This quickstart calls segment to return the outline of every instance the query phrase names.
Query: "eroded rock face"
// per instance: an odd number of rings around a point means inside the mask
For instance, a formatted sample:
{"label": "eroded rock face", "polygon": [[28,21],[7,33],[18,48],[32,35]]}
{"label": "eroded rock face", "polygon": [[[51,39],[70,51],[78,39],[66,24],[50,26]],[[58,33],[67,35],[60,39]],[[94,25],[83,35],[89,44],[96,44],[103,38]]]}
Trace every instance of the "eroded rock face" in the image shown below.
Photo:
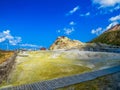
{"label": "eroded rock face", "polygon": [[56,41],[51,45],[50,50],[63,49],[70,49],[77,46],[82,45],[83,45],[83,43],[77,40],[72,40],[64,36],[60,36],[62,37],[58,37]]}

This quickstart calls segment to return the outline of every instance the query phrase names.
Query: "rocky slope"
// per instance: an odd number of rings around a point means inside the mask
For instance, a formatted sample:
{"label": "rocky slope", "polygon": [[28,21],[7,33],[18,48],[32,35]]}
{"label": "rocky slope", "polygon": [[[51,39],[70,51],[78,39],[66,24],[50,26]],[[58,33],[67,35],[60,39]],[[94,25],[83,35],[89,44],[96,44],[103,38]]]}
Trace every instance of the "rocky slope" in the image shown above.
{"label": "rocky slope", "polygon": [[108,30],[106,31],[102,34],[96,38],[91,41],[92,43],[96,43],[97,42],[109,44],[114,45],[120,46],[120,24],[118,24]]}
{"label": "rocky slope", "polygon": [[120,48],[116,46],[110,45],[99,43],[84,43],[77,40],[72,40],[67,37],[65,37],[61,36],[63,37],[58,37],[54,43],[50,46],[49,50],[73,50],[77,49],[81,51],[103,51],[112,52],[110,51],[114,52],[117,52]]}
{"label": "rocky slope", "polygon": [[58,37],[55,42],[51,45],[49,49],[51,50],[62,49],[70,49],[77,46],[83,45],[83,43],[77,40],[72,40],[64,36],[60,36],[62,37]]}

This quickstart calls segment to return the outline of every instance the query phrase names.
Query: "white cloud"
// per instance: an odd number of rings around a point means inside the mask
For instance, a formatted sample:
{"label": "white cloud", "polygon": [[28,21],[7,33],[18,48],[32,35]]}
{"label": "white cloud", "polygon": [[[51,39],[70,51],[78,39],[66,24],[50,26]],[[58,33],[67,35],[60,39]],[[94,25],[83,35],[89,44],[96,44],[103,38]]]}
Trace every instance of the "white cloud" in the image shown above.
{"label": "white cloud", "polygon": [[105,30],[107,30],[114,26],[118,24],[118,22],[113,22],[111,23],[107,26]]}
{"label": "white cloud", "polygon": [[71,15],[80,9],[80,8],[81,7],[78,6],[74,7],[70,12],[69,10],[69,14],[68,12],[67,15]]}
{"label": "white cloud", "polygon": [[65,30],[64,34],[69,35],[73,32],[75,31],[73,27],[71,28],[64,28],[64,32]]}
{"label": "white cloud", "polygon": [[20,42],[22,41],[21,37],[14,37],[14,38],[9,40],[9,43],[12,45],[16,45]]}
{"label": "white cloud", "polygon": [[107,27],[106,25],[106,28],[100,28],[102,27],[95,29],[91,30],[91,33],[94,34],[98,35],[101,34],[107,30],[118,24],[119,24],[120,20],[120,15],[116,15],[118,16],[111,17],[108,21],[110,21],[110,23]]}
{"label": "white cloud", "polygon": [[100,27],[96,29],[91,30],[91,33],[94,34],[99,35],[106,31],[107,30],[118,24],[118,22],[112,22],[107,26],[105,27],[107,28],[102,28]]}
{"label": "white cloud", "polygon": [[62,30],[57,30],[57,33],[60,33],[61,31]]}
{"label": "white cloud", "polygon": [[89,16],[90,14],[90,12],[86,13],[86,16]]}
{"label": "white cloud", "polygon": [[120,5],[118,5],[114,7],[109,9],[109,12],[112,12],[116,11],[120,9]]}
{"label": "white cloud", "polygon": [[0,43],[5,41],[7,39],[3,38],[0,38]]}
{"label": "white cloud", "polygon": [[112,17],[108,20],[111,22],[106,28],[106,30],[109,29],[114,26],[118,24],[119,24],[120,20],[120,15],[119,15]]}
{"label": "white cloud", "polygon": [[10,34],[10,30],[7,30],[2,32],[5,34],[8,35]]}
{"label": "white cloud", "polygon": [[120,19],[120,15],[118,15],[116,16],[112,17],[108,20],[111,21],[113,22],[114,21],[119,21]]}
{"label": "white cloud", "polygon": [[92,0],[94,4],[97,4],[101,6],[99,7],[112,7],[118,4],[120,4],[120,0]]}
{"label": "white cloud", "polygon": [[92,0],[92,1],[95,6],[96,4],[99,11],[99,14],[105,14],[110,13],[116,11],[120,9],[120,0]]}
{"label": "white cloud", "polygon": [[7,31],[0,32],[0,43],[5,41],[8,40],[8,43],[12,45],[16,45],[22,41],[21,37],[15,37],[11,35],[10,30],[5,30]]}
{"label": "white cloud", "polygon": [[102,33],[103,30],[100,26],[99,28],[91,30],[91,33],[94,34],[98,35]]}
{"label": "white cloud", "polygon": [[117,10],[120,9],[120,4],[119,6],[117,6],[113,9]]}
{"label": "white cloud", "polygon": [[90,12],[88,12],[84,14],[80,14],[80,16],[89,16],[90,14]]}
{"label": "white cloud", "polygon": [[69,24],[69,25],[73,26],[71,25],[75,25],[77,24],[73,21],[72,20]]}
{"label": "white cloud", "polygon": [[62,34],[68,35],[73,34],[71,33],[75,31],[74,26],[77,24],[73,21],[72,21],[68,23],[70,24],[61,29],[59,29],[55,32]]}
{"label": "white cloud", "polygon": [[20,44],[20,46],[24,47],[28,47],[37,48],[42,47],[37,45],[31,44]]}

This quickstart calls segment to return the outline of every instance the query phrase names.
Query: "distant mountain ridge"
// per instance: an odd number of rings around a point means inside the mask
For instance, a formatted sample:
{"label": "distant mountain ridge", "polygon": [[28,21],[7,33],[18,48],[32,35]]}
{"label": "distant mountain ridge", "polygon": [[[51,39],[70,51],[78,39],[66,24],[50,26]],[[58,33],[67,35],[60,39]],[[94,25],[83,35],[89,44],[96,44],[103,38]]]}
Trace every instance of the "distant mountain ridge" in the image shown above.
{"label": "distant mountain ridge", "polygon": [[120,24],[118,24],[109,29],[99,36],[91,41],[89,42],[94,43],[103,43],[107,44],[120,46]]}

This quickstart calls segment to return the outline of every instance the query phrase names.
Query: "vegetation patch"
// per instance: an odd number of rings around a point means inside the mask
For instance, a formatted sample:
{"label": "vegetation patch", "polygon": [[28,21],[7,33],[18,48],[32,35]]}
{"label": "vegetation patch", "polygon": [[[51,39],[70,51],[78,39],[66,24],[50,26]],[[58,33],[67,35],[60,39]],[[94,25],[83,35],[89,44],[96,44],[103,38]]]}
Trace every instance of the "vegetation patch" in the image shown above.
{"label": "vegetation patch", "polygon": [[13,55],[13,52],[11,51],[4,51],[0,50],[0,64],[6,61],[7,59]]}
{"label": "vegetation patch", "polygon": [[120,30],[115,30],[117,31],[106,32],[102,34],[98,37],[91,41],[92,42],[98,43],[97,42],[109,44],[113,45],[117,45],[120,46]]}

